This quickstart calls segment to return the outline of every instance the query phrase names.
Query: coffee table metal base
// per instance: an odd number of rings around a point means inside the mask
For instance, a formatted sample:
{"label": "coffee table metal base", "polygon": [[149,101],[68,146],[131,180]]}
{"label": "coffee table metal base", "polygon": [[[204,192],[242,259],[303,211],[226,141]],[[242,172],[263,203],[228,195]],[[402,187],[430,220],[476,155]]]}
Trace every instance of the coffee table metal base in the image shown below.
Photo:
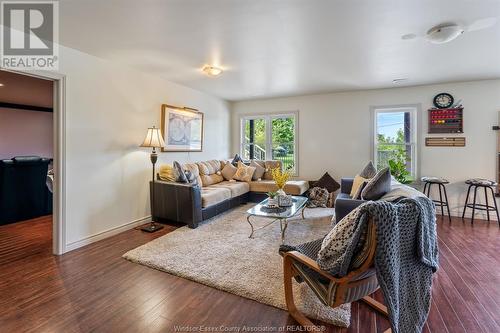
{"label": "coffee table metal base", "polygon": [[[251,234],[250,232],[249,238],[253,238],[254,232],[262,229],[267,227],[275,222],[279,220],[280,224],[281,236],[281,243],[283,243],[285,238],[285,233],[288,226],[288,222],[287,218],[273,218],[273,220],[265,225],[258,228],[255,228],[252,223],[250,219],[250,217],[255,215],[248,215],[247,217],[247,221],[249,224],[251,228]],[[304,212],[306,208],[306,206],[304,206],[301,210],[301,215],[302,219],[305,219]]]}

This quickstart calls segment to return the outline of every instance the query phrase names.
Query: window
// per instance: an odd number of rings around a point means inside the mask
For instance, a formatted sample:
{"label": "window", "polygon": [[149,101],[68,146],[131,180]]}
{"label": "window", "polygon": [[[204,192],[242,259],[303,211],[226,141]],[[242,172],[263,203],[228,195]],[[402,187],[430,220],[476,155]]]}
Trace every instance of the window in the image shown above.
{"label": "window", "polygon": [[373,158],[378,169],[389,166],[389,159],[406,166],[406,169],[414,180],[417,176],[417,149],[416,145],[417,141],[417,107],[407,107],[403,108],[374,108],[374,154]]}
{"label": "window", "polygon": [[240,154],[244,159],[273,160],[280,160],[283,164],[283,168],[292,170],[294,175],[298,174],[296,145],[297,139],[297,113],[285,113],[283,114],[257,115],[245,116],[241,118],[241,142]]}

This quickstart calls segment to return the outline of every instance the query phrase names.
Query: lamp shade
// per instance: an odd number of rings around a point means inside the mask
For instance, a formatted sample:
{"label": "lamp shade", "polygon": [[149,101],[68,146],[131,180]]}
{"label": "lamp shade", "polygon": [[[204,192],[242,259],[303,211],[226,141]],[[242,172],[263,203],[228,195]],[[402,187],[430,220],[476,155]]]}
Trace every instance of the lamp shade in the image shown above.
{"label": "lamp shade", "polygon": [[164,142],[160,129],[156,128],[153,126],[152,128],[148,128],[147,134],[143,142],[140,146],[143,147],[150,147],[161,148],[165,146],[165,142]]}

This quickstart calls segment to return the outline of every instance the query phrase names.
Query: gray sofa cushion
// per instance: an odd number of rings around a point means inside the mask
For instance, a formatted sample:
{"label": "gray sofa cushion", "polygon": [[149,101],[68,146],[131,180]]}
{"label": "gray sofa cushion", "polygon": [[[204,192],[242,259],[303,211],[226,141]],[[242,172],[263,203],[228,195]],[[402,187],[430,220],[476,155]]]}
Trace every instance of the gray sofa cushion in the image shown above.
{"label": "gray sofa cushion", "polygon": [[377,200],[379,199],[391,190],[391,176],[389,168],[384,168],[375,175],[367,184],[364,188],[361,194],[361,198],[364,200]]}
{"label": "gray sofa cushion", "polygon": [[377,173],[377,171],[372,162],[373,161],[369,161],[369,162],[364,168],[359,175],[360,176],[364,178],[373,178]]}

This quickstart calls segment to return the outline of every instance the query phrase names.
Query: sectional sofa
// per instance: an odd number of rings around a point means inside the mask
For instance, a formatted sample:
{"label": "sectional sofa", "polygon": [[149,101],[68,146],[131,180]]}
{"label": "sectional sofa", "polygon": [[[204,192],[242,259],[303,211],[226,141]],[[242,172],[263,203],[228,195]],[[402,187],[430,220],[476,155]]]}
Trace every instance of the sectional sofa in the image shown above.
{"label": "sectional sofa", "polygon": [[[201,221],[208,219],[239,205],[249,202],[258,202],[264,199],[268,191],[276,191],[277,187],[267,171],[261,179],[254,179],[248,182],[223,179],[222,170],[227,162],[231,161],[211,160],[202,162],[183,164],[183,169],[190,172],[196,179],[197,184],[183,183],[159,180],[155,182],[155,197],[153,216],[157,222],[178,222],[186,224],[192,228],[196,228]],[[286,193],[293,195],[302,195],[309,189],[309,182],[302,180],[290,180],[286,185],[284,189]],[[268,161],[278,165],[282,167],[280,161]],[[255,161],[262,165],[266,165],[266,161]],[[150,190],[154,191],[150,182]]]}
{"label": "sectional sofa", "polygon": [[353,199],[350,195],[351,190],[353,185],[354,178],[341,178],[341,184],[340,192],[337,196],[335,202],[335,216],[337,221],[339,221],[357,207],[362,204],[366,202],[366,200],[358,199]]}

